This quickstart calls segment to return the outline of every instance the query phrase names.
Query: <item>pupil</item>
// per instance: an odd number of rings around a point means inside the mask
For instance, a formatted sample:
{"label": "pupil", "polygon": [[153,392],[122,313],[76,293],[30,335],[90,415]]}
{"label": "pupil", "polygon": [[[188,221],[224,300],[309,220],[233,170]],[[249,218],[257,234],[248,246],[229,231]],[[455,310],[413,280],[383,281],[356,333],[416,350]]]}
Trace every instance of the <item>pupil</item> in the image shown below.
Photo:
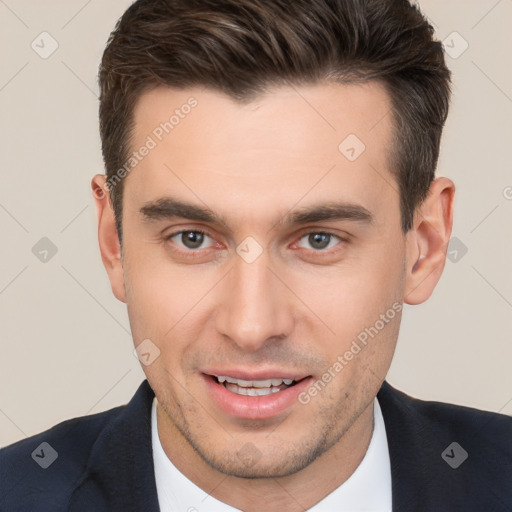
{"label": "pupil", "polygon": [[313,248],[320,249],[327,247],[330,241],[330,234],[320,233],[309,234],[309,242]]}
{"label": "pupil", "polygon": [[194,249],[199,247],[203,244],[204,237],[203,233],[190,231],[191,232],[186,232],[182,233],[182,241],[184,245],[188,248]]}

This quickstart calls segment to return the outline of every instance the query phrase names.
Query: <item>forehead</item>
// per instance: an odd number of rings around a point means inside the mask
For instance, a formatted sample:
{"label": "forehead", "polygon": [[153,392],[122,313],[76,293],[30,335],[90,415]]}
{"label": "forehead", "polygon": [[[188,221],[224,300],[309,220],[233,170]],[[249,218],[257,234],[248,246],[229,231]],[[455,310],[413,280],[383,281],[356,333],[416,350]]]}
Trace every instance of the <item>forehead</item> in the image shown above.
{"label": "forehead", "polygon": [[396,190],[388,190],[393,179],[387,164],[390,152],[392,123],[390,99],[383,86],[376,82],[354,85],[326,84],[310,86],[282,86],[271,89],[249,102],[240,103],[217,91],[198,88],[179,90],[163,87],[147,92],[140,97],[134,109],[134,129],[131,149],[137,153],[144,146],[152,147],[128,176],[126,185],[135,200],[140,203],[168,195],[183,195],[195,200],[205,198],[212,209],[250,204],[254,207],[268,208],[273,200],[285,210],[306,195],[314,202],[324,195],[326,200],[344,200],[369,204],[385,195],[396,195]]}

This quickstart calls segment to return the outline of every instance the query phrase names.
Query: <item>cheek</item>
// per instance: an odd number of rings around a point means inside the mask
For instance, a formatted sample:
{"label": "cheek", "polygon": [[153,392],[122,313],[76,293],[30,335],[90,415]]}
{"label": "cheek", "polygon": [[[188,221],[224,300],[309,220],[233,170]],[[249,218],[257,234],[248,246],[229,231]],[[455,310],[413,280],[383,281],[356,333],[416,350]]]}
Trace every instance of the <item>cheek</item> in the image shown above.
{"label": "cheek", "polygon": [[[127,248],[124,264],[124,268],[128,313],[135,343],[148,338],[158,345],[165,360],[178,361],[177,355],[194,349],[195,340],[199,339],[199,334],[208,318],[208,299],[216,281],[214,272],[201,271],[198,267],[190,268],[171,264],[161,255],[162,251],[151,245],[145,256]],[[160,253],[157,258],[153,253]]]}
{"label": "cheek", "polygon": [[137,307],[151,310],[157,305],[163,305],[173,300],[179,290],[183,294],[185,283],[180,268],[170,263],[169,258],[166,258],[165,251],[159,242],[143,241],[137,244],[135,235],[134,240],[127,238],[125,242],[123,266],[126,287],[132,303],[137,302]]}
{"label": "cheek", "polygon": [[140,337],[156,338],[161,339],[186,312],[186,290],[184,291],[184,283],[180,282],[180,272],[170,272],[170,267],[157,262],[152,257],[150,252],[146,255],[127,246],[125,250],[125,255],[123,264],[128,312],[136,343]]}
{"label": "cheek", "polygon": [[[315,276],[297,275],[296,279],[303,282],[300,287],[307,298],[306,302],[309,307],[328,328],[325,340],[330,339],[331,348],[339,352],[350,345],[351,341],[367,328],[372,326],[397,302],[401,304],[403,296],[404,277],[403,264],[403,249],[399,240],[395,240],[395,244],[376,246],[362,255],[348,259],[341,265],[322,272]],[[394,337],[399,320],[392,309],[392,317],[388,322],[380,337]]]}

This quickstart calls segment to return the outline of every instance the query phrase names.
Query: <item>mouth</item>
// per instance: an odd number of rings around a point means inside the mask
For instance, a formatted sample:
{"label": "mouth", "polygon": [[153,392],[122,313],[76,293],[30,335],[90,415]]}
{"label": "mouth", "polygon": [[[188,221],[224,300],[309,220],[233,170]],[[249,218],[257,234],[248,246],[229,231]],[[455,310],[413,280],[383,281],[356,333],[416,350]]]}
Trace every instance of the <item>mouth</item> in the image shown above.
{"label": "mouth", "polygon": [[249,380],[237,379],[227,376],[214,376],[218,383],[224,386],[228,390],[233,393],[246,396],[267,396],[289,388],[295,385],[297,381],[293,379],[281,378],[276,378],[261,380]]}
{"label": "mouth", "polygon": [[202,374],[208,393],[212,400],[223,412],[232,417],[255,420],[272,418],[289,411],[298,401],[298,395],[312,382],[312,376],[288,374],[275,371],[264,374],[250,374],[233,370],[228,372],[224,371],[210,371]]}

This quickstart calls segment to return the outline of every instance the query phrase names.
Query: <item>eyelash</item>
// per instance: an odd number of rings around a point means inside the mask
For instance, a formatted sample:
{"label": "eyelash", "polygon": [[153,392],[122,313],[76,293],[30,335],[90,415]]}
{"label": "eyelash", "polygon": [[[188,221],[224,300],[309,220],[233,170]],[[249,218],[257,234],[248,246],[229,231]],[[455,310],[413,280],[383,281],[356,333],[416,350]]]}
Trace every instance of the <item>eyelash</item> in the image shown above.
{"label": "eyelash", "polygon": [[[165,236],[164,241],[172,243],[172,239],[177,236],[186,233],[194,233],[206,236],[215,241],[213,236],[201,229],[188,229],[177,231]],[[326,231],[318,230],[320,231],[309,231],[302,233],[298,239],[294,244],[295,245],[308,235],[319,234],[326,235],[334,238],[338,240],[338,244],[348,243],[348,239],[340,237],[339,235]],[[190,257],[200,257],[204,255],[200,253],[210,248],[198,249],[183,249],[174,247],[173,250],[183,255]],[[304,249],[318,255],[331,254],[337,250],[334,247],[329,249],[321,249],[317,250],[313,249]]]}
{"label": "eyelash", "polygon": [[[164,239],[165,242],[170,242],[172,245],[172,239],[177,236],[186,233],[194,233],[209,237],[213,240],[215,239],[205,231],[198,229],[188,229],[186,230],[181,230],[177,231],[165,236]],[[173,250],[179,254],[194,258],[195,257],[200,257],[204,256],[203,251],[207,249],[184,249],[177,247],[173,247]]]}

